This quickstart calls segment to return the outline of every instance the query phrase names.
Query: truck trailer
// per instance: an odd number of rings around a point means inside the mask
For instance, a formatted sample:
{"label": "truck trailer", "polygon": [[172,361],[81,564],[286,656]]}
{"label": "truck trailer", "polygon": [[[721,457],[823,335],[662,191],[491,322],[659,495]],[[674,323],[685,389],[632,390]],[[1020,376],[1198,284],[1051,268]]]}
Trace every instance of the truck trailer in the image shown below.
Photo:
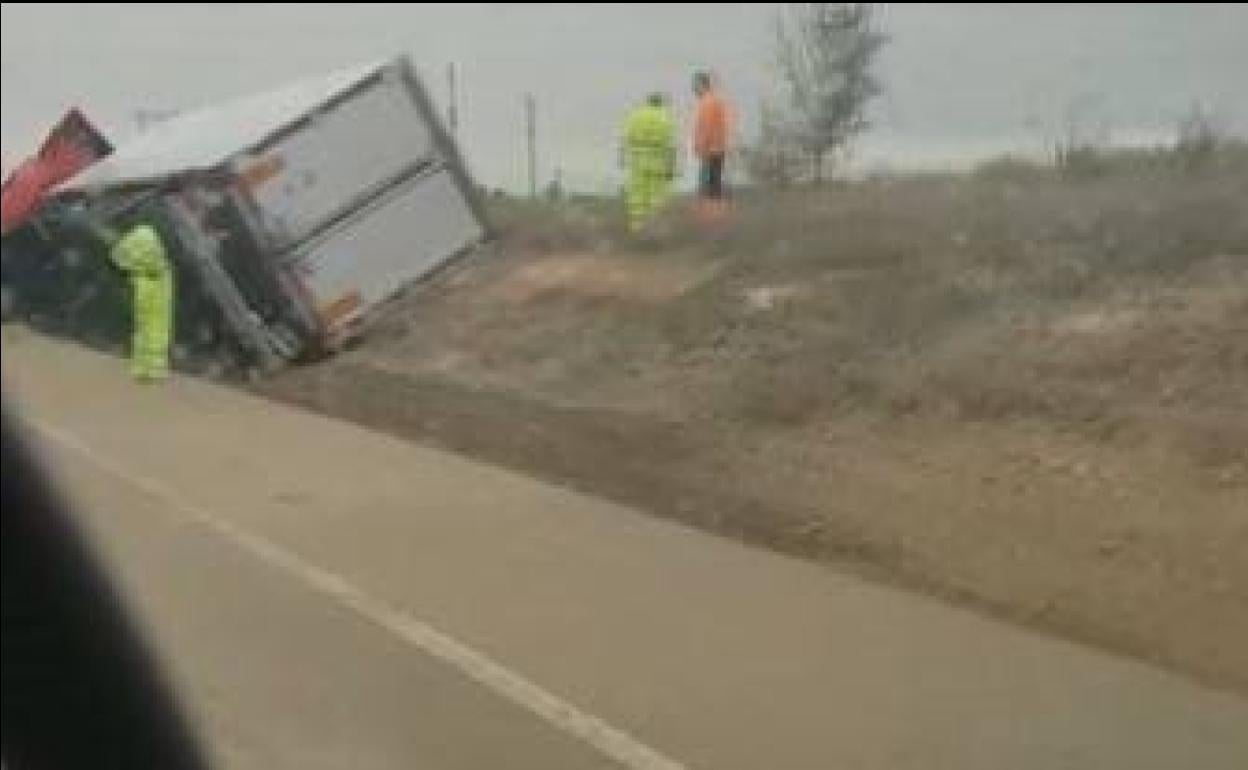
{"label": "truck trailer", "polygon": [[[477,190],[451,137],[444,128],[409,59],[402,57],[303,80],[276,90],[181,114],[161,122],[56,187],[51,201],[32,225],[47,260],[92,264],[84,279],[102,284],[74,289],[95,302],[125,300],[119,277],[110,274],[106,257],[57,230],[58,213],[73,209],[103,223],[143,220],[157,227],[173,260],[177,284],[174,364],[218,359],[251,369],[272,370],[288,362],[328,354],[360,335],[383,302],[489,238],[489,225]],[[99,336],[98,330],[78,324],[71,336]],[[43,308],[46,318],[70,308]]]}

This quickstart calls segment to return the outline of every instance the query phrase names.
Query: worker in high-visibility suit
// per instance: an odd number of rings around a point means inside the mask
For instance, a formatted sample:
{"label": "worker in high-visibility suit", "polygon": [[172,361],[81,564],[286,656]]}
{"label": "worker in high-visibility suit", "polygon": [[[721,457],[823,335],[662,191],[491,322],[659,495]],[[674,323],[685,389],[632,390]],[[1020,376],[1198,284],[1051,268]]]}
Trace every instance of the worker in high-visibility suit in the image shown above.
{"label": "worker in high-visibility suit", "polygon": [[133,325],[130,369],[131,375],[142,382],[168,377],[169,356],[172,333],[174,284],[172,269],[160,236],[151,225],[139,224],[129,229],[110,246],[110,258],[128,277],[130,281]]}
{"label": "worker in high-visibility suit", "polygon": [[666,105],[663,95],[655,93],[649,96],[644,104],[633,110],[626,119],[623,132],[623,159],[627,169],[626,201],[630,233],[640,233],[650,218],[663,206],[669,196],[675,172],[676,155],[674,122]]}

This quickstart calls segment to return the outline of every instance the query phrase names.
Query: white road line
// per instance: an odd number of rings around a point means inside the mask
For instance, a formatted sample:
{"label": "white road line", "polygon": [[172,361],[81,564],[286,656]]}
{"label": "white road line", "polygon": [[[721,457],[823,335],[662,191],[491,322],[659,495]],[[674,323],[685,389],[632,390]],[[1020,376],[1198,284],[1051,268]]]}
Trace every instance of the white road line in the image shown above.
{"label": "white road line", "polygon": [[53,441],[77,453],[111,475],[158,499],[269,565],[285,571],[303,583],[417,649],[439,659],[500,696],[524,708],[551,725],[571,735],[632,770],[682,770],[686,766],[503,666],[488,656],[437,630],[433,626],[359,589],[338,574],[308,562],[283,547],[222,520],[207,511],[182,501],[175,491],[153,479],[122,468],[67,431],[42,422],[28,421],[29,425]]}

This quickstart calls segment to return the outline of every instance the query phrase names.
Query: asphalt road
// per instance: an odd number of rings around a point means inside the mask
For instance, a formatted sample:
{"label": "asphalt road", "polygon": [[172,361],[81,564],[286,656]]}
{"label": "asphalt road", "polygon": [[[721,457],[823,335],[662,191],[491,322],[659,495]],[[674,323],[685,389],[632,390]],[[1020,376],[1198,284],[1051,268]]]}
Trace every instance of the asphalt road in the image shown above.
{"label": "asphalt road", "polygon": [[210,385],[180,378],[153,388],[128,382],[123,362],[6,328],[3,351],[4,390],[22,406],[29,425],[158,650],[207,746],[225,768],[850,768],[857,770],[1048,768],[1239,770],[1248,765],[1248,702],[1141,664],[1033,633],[829,569],[695,532],[601,500]]}

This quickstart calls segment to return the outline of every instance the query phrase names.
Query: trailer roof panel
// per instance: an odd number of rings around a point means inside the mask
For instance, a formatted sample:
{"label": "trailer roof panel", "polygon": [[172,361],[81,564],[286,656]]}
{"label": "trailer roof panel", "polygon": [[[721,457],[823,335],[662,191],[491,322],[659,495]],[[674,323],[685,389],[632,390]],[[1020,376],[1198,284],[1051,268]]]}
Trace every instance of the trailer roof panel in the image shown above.
{"label": "trailer roof panel", "polygon": [[375,62],[299,81],[272,91],[240,98],[188,112],[165,121],[119,147],[109,156],[85,169],[58,187],[57,192],[97,192],[120,186],[158,182],[190,172],[210,170],[237,154],[256,147],[383,69],[386,62]]}

